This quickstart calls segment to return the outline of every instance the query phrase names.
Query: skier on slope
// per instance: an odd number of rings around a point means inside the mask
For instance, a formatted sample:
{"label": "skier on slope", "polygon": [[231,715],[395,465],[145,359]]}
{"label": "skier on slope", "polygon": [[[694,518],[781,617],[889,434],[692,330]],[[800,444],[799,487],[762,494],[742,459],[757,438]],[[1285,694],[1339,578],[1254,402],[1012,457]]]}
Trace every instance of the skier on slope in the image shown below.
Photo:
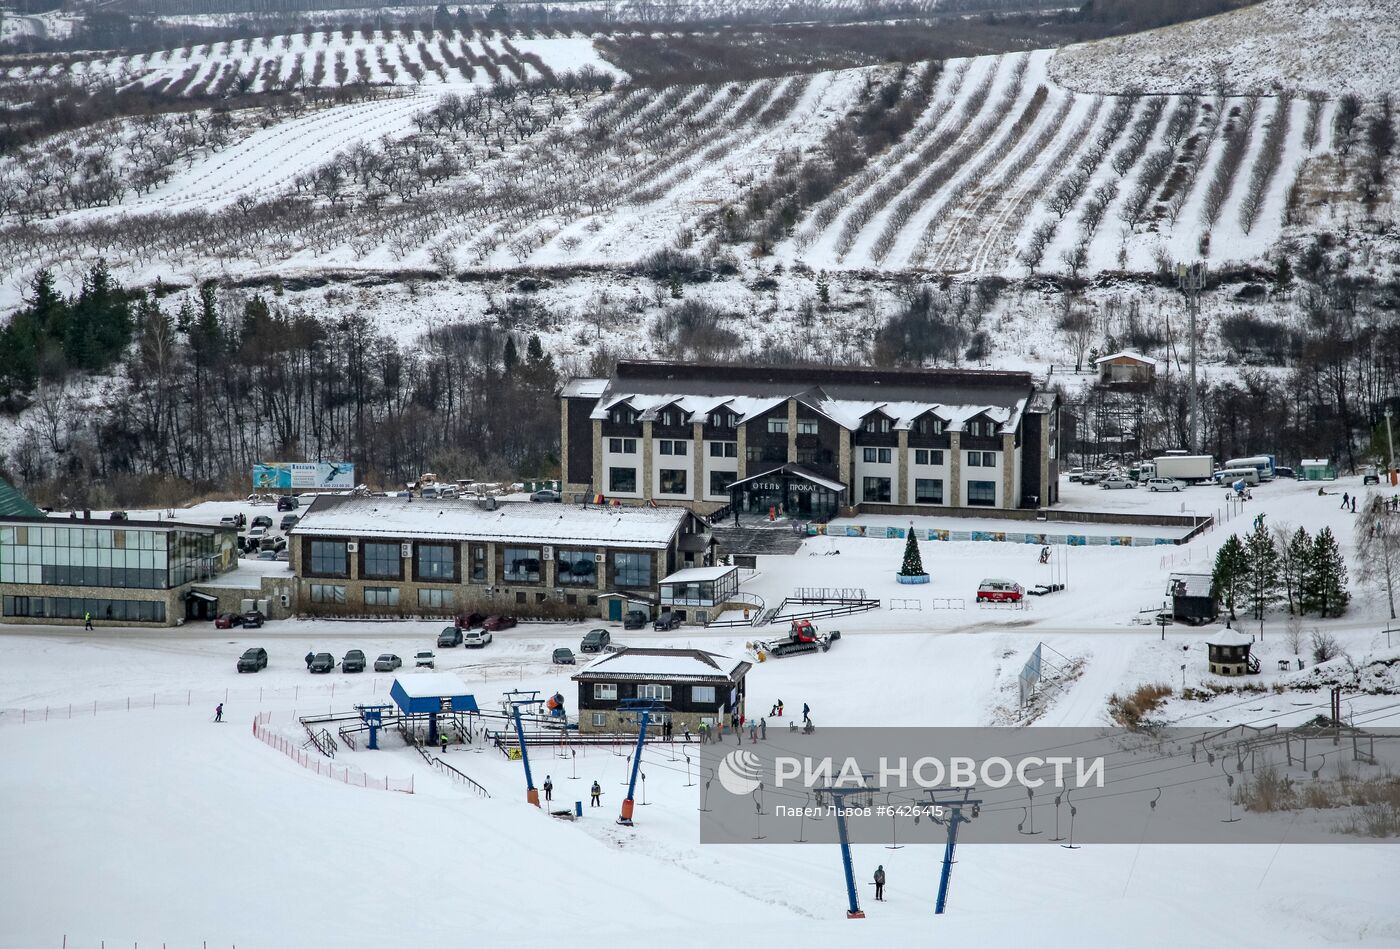
{"label": "skier on slope", "polygon": [[221,703],[216,706],[215,716],[214,721],[217,723],[222,722],[223,704]]}

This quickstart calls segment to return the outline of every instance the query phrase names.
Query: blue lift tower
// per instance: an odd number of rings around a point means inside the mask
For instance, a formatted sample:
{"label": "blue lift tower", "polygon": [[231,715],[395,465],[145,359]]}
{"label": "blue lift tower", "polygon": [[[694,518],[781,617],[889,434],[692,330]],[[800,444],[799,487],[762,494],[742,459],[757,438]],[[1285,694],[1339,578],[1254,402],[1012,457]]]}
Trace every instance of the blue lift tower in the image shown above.
{"label": "blue lift tower", "polygon": [[637,743],[633,757],[632,766],[627,795],[622,804],[621,813],[617,823],[626,826],[633,826],[634,797],[648,726],[653,715],[665,711],[665,707],[653,701],[637,699],[629,699],[621,702],[618,707],[619,712],[629,712],[637,714],[639,729]]}
{"label": "blue lift tower", "polygon": [[539,793],[534,785],[528,757],[528,751],[521,716],[521,707],[533,707],[542,704],[538,691],[514,690],[503,694],[512,709],[515,729],[517,734],[527,786],[527,802],[539,807]]}

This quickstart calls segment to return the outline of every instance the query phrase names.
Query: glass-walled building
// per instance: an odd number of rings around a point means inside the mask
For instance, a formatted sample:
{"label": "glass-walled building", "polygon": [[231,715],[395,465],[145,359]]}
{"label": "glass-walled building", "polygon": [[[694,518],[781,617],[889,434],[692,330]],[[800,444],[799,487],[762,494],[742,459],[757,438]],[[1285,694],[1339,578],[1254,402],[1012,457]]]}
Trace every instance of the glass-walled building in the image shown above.
{"label": "glass-walled building", "polygon": [[103,521],[51,518],[0,519],[0,618],[7,622],[77,622],[172,625],[185,616],[184,595],[189,585],[208,580],[236,564],[233,533],[216,527],[168,522]]}

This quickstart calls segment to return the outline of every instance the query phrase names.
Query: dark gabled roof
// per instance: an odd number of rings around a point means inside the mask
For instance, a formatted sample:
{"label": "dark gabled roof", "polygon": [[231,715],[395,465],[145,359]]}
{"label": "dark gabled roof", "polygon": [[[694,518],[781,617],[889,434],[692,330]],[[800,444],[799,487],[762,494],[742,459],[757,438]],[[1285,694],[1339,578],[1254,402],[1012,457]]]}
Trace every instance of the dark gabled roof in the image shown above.
{"label": "dark gabled roof", "polygon": [[11,485],[0,477],[0,516],[9,517],[44,517],[44,512],[22,495]]}

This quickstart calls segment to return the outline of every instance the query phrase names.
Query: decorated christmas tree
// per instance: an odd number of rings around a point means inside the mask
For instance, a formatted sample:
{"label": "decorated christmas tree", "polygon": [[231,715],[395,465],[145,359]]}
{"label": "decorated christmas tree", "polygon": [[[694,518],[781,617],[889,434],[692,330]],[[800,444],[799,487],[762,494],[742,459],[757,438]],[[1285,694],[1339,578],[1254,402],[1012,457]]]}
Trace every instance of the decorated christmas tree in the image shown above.
{"label": "decorated christmas tree", "polygon": [[927,577],[923,566],[914,528],[911,524],[907,534],[907,541],[899,577]]}

